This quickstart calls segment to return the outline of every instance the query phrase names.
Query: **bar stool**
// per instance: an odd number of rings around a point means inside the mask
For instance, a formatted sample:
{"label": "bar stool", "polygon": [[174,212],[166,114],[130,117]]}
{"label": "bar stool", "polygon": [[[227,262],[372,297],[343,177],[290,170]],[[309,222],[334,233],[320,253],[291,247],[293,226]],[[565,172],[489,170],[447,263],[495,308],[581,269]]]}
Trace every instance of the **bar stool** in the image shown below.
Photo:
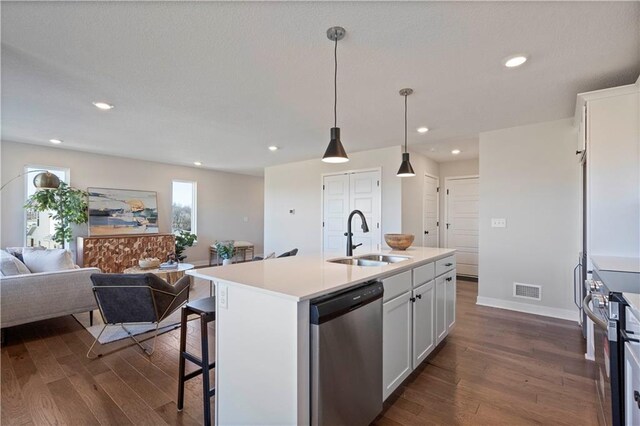
{"label": "bar stool", "polygon": [[[204,425],[211,425],[210,398],[215,395],[215,387],[210,389],[210,382],[209,373],[211,368],[215,368],[215,362],[209,363],[208,338],[208,324],[215,320],[215,297],[209,297],[190,302],[182,307],[180,341],[179,378],[177,408],[179,412],[183,409],[184,401],[184,386],[186,381],[198,376],[202,373],[203,391],[204,419]],[[202,357],[200,360],[194,355],[186,351],[187,323],[187,317],[191,314],[196,314],[200,316],[201,325],[201,337]],[[185,374],[185,363],[186,359],[200,367],[191,373]]]}

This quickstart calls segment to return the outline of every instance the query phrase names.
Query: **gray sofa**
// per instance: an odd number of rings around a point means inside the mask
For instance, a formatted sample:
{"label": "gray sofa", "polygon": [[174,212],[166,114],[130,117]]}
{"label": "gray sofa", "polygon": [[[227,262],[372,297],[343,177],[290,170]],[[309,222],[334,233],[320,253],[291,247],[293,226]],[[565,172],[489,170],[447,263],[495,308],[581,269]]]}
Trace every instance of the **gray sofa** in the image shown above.
{"label": "gray sofa", "polygon": [[50,318],[77,313],[92,311],[98,308],[92,291],[91,274],[100,273],[98,268],[80,268],[51,272],[45,272],[6,276],[0,277],[0,325],[2,329],[13,326]]}

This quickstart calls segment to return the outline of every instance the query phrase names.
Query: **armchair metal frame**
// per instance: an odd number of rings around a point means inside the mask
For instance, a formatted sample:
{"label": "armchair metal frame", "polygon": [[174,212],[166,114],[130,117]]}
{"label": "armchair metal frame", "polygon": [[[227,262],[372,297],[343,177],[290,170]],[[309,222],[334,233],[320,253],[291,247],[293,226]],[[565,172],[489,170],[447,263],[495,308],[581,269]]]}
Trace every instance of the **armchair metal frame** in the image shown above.
{"label": "armchair metal frame", "polygon": [[[188,294],[190,286],[188,285],[176,294],[146,286],[139,286],[116,285],[112,286],[105,286],[93,287],[93,291],[104,326],[90,347],[86,356],[90,359],[95,359],[103,354],[98,354],[94,357],[91,356],[93,349],[108,326],[115,326],[120,325],[132,340],[148,355],[152,355],[155,350],[156,342],[158,334],[160,322],[166,318],[170,314],[176,311],[188,302],[188,297],[179,305],[171,309],[174,301],[182,295],[186,291]],[[156,321],[152,322],[119,322],[109,323],[104,316],[102,304],[98,295],[98,291],[102,289],[112,289],[115,288],[125,288],[129,289],[144,288],[149,290],[151,299],[153,303],[154,311],[156,314]],[[125,324],[133,325],[144,324],[151,324],[155,323],[155,327],[153,339],[153,343],[151,347],[145,347],[125,326]],[[154,293],[165,294],[173,297],[172,301],[168,305],[164,312],[159,317],[157,314],[158,310]]]}

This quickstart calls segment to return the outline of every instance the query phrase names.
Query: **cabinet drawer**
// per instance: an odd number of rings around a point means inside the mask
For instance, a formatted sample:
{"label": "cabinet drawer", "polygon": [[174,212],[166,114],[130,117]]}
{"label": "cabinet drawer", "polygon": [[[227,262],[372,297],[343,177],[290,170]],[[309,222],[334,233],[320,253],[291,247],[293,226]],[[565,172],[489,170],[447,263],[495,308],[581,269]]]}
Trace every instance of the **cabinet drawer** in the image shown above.
{"label": "cabinet drawer", "polygon": [[432,280],[435,276],[435,263],[430,263],[425,265],[418,267],[413,270],[413,287],[415,288],[419,286]]}
{"label": "cabinet drawer", "polygon": [[436,261],[435,266],[435,271],[436,277],[451,270],[456,268],[455,256],[452,255],[442,259]]}
{"label": "cabinet drawer", "polygon": [[384,295],[383,300],[386,301],[390,300],[405,292],[411,290],[412,276],[411,271],[408,271],[392,276],[382,280],[384,288]]}

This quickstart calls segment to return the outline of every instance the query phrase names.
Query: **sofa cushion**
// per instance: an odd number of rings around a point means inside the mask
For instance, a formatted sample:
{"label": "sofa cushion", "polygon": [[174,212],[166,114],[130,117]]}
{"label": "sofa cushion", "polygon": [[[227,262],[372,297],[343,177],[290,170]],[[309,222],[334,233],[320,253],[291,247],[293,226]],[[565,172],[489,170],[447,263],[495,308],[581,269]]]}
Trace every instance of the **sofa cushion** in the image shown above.
{"label": "sofa cushion", "polygon": [[33,273],[40,272],[48,272],[75,269],[75,265],[70,251],[63,249],[48,249],[42,250],[29,247],[25,247],[22,254],[26,265]]}
{"label": "sofa cushion", "polygon": [[0,271],[3,276],[7,276],[27,274],[31,272],[25,264],[16,257],[3,250],[0,250]]}

